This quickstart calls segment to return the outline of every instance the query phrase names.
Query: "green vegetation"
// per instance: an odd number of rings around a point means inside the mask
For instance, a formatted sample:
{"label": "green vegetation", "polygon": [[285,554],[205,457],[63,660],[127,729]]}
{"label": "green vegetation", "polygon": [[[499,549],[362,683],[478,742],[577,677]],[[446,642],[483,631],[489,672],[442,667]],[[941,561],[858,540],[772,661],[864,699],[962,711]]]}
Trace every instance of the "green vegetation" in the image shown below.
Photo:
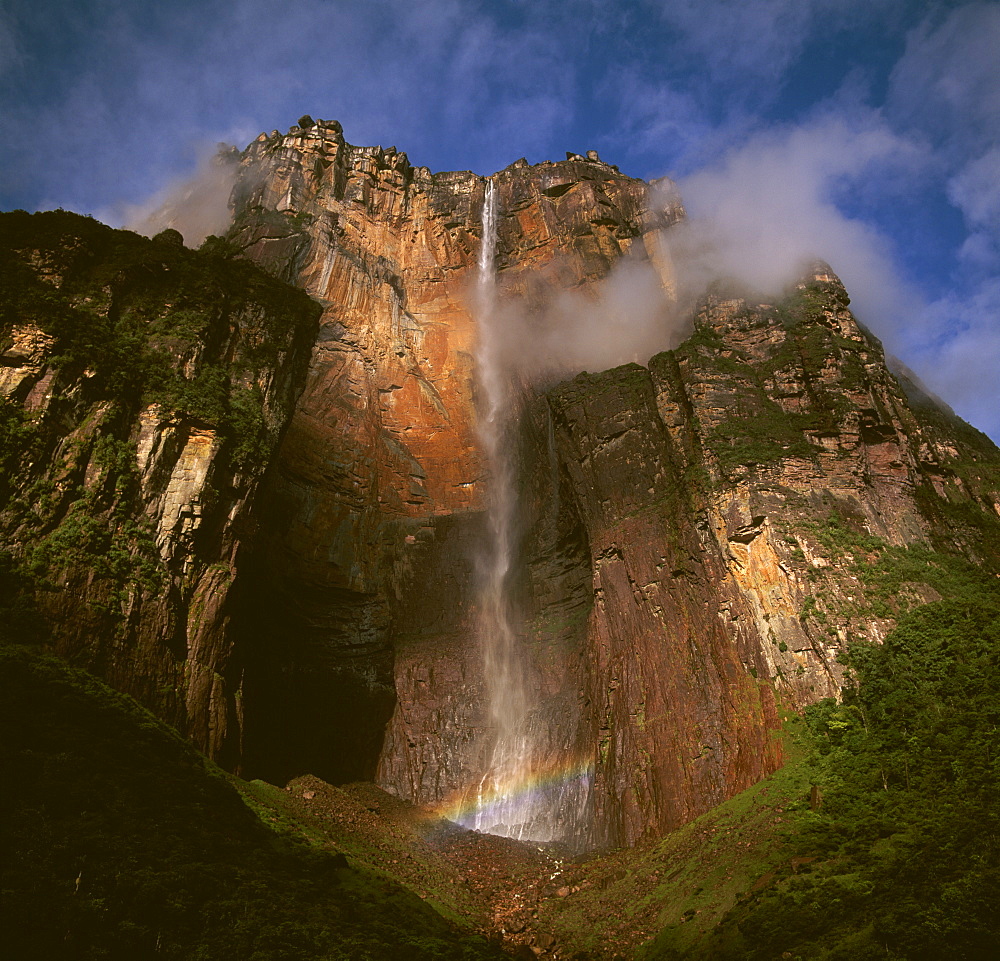
{"label": "green vegetation", "polygon": [[[423,899],[445,917],[468,929],[475,923],[484,926],[489,923],[481,903],[477,903],[457,870],[420,836],[426,833],[427,820],[407,804],[364,784],[335,787],[308,776],[291,783],[289,792],[262,781],[235,782],[246,801],[262,822],[278,833],[307,844],[318,851],[338,851],[346,855],[353,866],[373,875],[400,884]],[[310,801],[302,802],[302,792],[309,793]]]}
{"label": "green vegetation", "polygon": [[131,701],[93,678],[25,648],[0,648],[0,773],[4,786],[2,881],[4,900],[0,931],[5,958],[132,959],[150,957],[220,961],[410,959],[417,961],[499,958],[501,953],[481,939],[457,930],[416,895],[360,865],[268,829],[245,804],[226,778],[173,732]]}
{"label": "green vegetation", "polygon": [[18,211],[0,215],[0,343],[10,347],[14,327],[29,330],[51,374],[50,401],[41,412],[29,413],[15,399],[0,399],[0,544],[8,546],[8,561],[40,591],[75,589],[86,577],[85,595],[96,633],[114,633],[137,595],[159,591],[167,574],[143,510],[135,437],[139,411],[154,402],[177,427],[180,442],[191,428],[213,428],[221,442],[218,474],[202,491],[203,504],[237,472],[250,478],[268,465],[291,396],[272,396],[269,410],[260,384],[269,384],[291,350],[303,354],[320,309],[304,293],[267,276],[223,240],[210,237],[198,252],[185,248],[174,230],[150,240],[64,211],[34,214]]}
{"label": "green vegetation", "polygon": [[718,456],[720,466],[725,473],[731,474],[743,467],[765,465],[791,456],[809,459],[815,457],[816,449],[804,436],[803,431],[811,422],[808,415],[787,414],[773,402],[765,401],[750,415],[729,418],[711,430],[708,447]]}
{"label": "green vegetation", "polygon": [[[109,401],[131,415],[139,405],[156,402],[183,418],[218,429],[241,470],[260,469],[276,437],[264,415],[257,381],[297,340],[309,336],[321,309],[302,292],[267,276],[224,241],[211,236],[198,251],[187,250],[170,230],[150,240],[62,210],[31,215],[17,211],[0,215],[0,334],[5,338],[13,325],[33,324],[55,340],[48,363],[60,371],[64,383],[82,381],[85,401]],[[11,417],[0,415],[0,456],[5,455]]]}
{"label": "green vegetation", "polygon": [[787,764],[775,774],[662,839],[635,847],[594,855],[568,866],[554,884],[580,888],[566,897],[545,899],[539,907],[539,929],[550,932],[571,952],[588,952],[591,957],[607,957],[615,950],[625,957],[661,958],[666,945],[685,951],[700,943],[736,904],[746,900],[757,886],[768,881],[778,868],[787,870],[795,849],[795,836],[801,820],[809,817],[809,787],[814,775],[802,743],[805,732],[800,721],[791,718],[784,731]]}
{"label": "green vegetation", "polygon": [[4,397],[0,397],[0,504],[4,503],[13,493],[14,485],[10,482],[17,474],[23,460],[34,446],[36,435],[31,419],[26,413],[23,408]]}
{"label": "green vegetation", "polygon": [[[35,580],[35,590],[54,590],[64,571],[84,572],[103,586],[104,590],[91,592],[88,603],[93,610],[110,615],[111,623],[117,623],[135,592],[158,590],[164,582],[164,573],[151,527],[137,507],[139,481],[132,444],[99,434],[90,450],[89,461],[95,474],[89,486],[72,490],[68,499],[68,509],[56,526],[51,526],[25,549],[26,573]],[[45,510],[36,508],[37,521],[45,524]]]}
{"label": "green vegetation", "polygon": [[730,913],[719,929],[688,953],[666,948],[650,958],[774,959],[981,959],[994,958],[1000,930],[1000,760],[1000,593],[996,589],[973,598],[935,602],[905,615],[883,645],[855,645],[848,656],[856,682],[846,690],[842,705],[826,700],[807,712],[824,803],[807,825],[796,843],[800,856],[814,859],[797,874],[788,873]]}
{"label": "green vegetation", "polygon": [[[997,593],[998,580],[992,572],[960,555],[936,551],[920,545],[900,546],[890,544],[865,532],[838,511],[832,511],[823,521],[804,524],[804,531],[817,540],[839,563],[839,569],[856,575],[864,588],[864,599],[851,606],[841,603],[838,610],[842,614],[891,618],[936,596],[973,603]],[[801,616],[821,618],[813,595],[806,599]],[[810,572],[814,580],[822,580],[825,569],[815,569]]]}
{"label": "green vegetation", "polygon": [[[809,434],[838,431],[845,415],[856,407],[845,391],[863,390],[868,380],[865,352],[872,350],[869,344],[843,337],[837,326],[829,321],[829,313],[846,307],[848,301],[840,285],[816,282],[792,293],[775,307],[749,307],[734,315],[734,322],[757,318],[761,325],[776,317],[785,329],[785,337],[770,345],[768,356],[751,359],[732,347],[709,323],[701,323],[675,353],[686,358],[702,379],[709,381],[723,393],[730,416],[714,427],[705,439],[705,446],[717,459],[722,474],[731,479],[753,469],[774,464],[787,457],[816,460],[822,450],[810,440]],[[802,410],[785,410],[775,402],[775,379],[783,373],[802,383]],[[836,380],[829,382],[827,368],[834,364]]]}

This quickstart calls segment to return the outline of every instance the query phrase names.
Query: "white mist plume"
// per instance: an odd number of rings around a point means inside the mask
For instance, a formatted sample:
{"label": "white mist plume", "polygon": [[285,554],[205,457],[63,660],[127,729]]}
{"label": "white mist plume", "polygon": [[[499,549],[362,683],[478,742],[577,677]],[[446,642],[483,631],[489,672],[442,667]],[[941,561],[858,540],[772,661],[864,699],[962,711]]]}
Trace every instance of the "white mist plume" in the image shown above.
{"label": "white mist plume", "polygon": [[556,282],[535,276],[528,294],[507,299],[498,309],[502,317],[502,356],[506,367],[530,382],[543,383],[585,370],[599,371],[630,362],[646,363],[653,354],[677,345],[680,330],[668,282],[641,251],[625,255],[603,280],[584,288],[565,290]]}
{"label": "white mist plume", "polygon": [[167,185],[143,203],[127,207],[121,219],[127,228],[149,237],[169,228],[179,230],[188,246],[196,247],[210,234],[222,235],[231,224],[232,216],[229,201],[238,169],[233,148],[220,144],[215,154],[203,157],[194,175]]}
{"label": "white mist plume", "polygon": [[777,296],[800,275],[805,261],[820,259],[830,263],[857,299],[875,314],[895,314],[901,291],[885,240],[866,223],[846,216],[836,202],[846,191],[863,189],[863,179],[887,167],[911,164],[917,157],[915,149],[872,117],[861,117],[855,124],[842,116],[832,116],[795,128],[764,133],[726,156],[721,163],[682,179],[679,186],[690,219],[665,233],[665,239],[675,262],[684,300],[697,296],[710,282],[724,278],[766,296]]}
{"label": "white mist plume", "polygon": [[[831,113],[802,126],[764,132],[726,155],[715,165],[680,180],[678,187],[689,218],[639,242],[599,283],[567,291],[560,288],[557,265],[552,269],[553,283],[534,276],[527,292],[507,299],[503,307],[503,355],[508,368],[537,383],[584,370],[597,371],[633,361],[645,364],[654,353],[675,347],[688,331],[692,305],[714,281],[722,281],[763,297],[779,298],[801,275],[808,261],[827,260],[847,285],[862,320],[874,320],[879,334],[891,341],[919,306],[915,295],[899,280],[887,241],[867,223],[845,216],[837,202],[850,190],[864,190],[865,179],[918,165],[924,158],[911,143],[893,133],[876,115],[859,111],[853,114]],[[657,191],[673,192],[678,188],[668,181],[653,185],[652,207],[665,206]],[[669,269],[650,247],[656,244],[668,254]]]}

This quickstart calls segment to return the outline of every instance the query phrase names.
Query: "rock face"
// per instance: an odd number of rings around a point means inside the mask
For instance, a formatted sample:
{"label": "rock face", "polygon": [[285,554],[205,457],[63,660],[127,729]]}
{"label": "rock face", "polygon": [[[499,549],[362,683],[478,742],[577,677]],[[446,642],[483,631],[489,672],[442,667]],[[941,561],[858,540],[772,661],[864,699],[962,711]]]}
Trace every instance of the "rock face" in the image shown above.
{"label": "rock face", "polygon": [[885,365],[881,347],[851,316],[843,286],[820,264],[778,307],[710,296],[696,315],[693,335],[680,347],[639,364],[579,377],[546,393],[561,476],[566,477],[576,516],[564,509],[560,540],[586,544],[594,599],[586,630],[584,675],[592,725],[589,741],[597,747],[592,838],[597,843],[631,841],[690,820],[711,802],[739,791],[780,760],[780,749],[767,735],[776,725],[777,705],[796,709],[839,691],[844,675],[838,656],[852,640],[881,640],[898,610],[939,596],[910,569],[903,578],[909,597],[889,604],[857,570],[862,557],[888,565],[892,550],[934,566],[937,549],[997,567],[998,457],[989,440],[932,405],[933,417],[919,417]]}
{"label": "rock face", "polygon": [[[630,843],[683,822],[758,779],[781,761],[774,735],[779,704],[796,708],[840,689],[839,652],[850,638],[882,636],[893,611],[867,612],[865,587],[831,547],[822,527],[833,517],[889,545],[923,545],[989,556],[988,516],[996,517],[996,449],[928,402],[918,411],[886,369],[880,345],[854,322],[840,281],[820,264],[778,305],[714,294],[703,301],[686,344],[653,360],[525,393],[519,455],[524,507],[518,604],[537,716],[554,767],[589,780],[587,808],[564,812],[567,834],[595,844]],[[337,124],[321,122],[260,138],[244,153],[233,239],[250,257],[319,298],[325,308],[306,386],[265,493],[269,522],[259,570],[256,683],[248,685],[248,724],[248,769],[278,780],[307,770],[332,780],[371,777],[401,796],[455,810],[482,772],[489,743],[481,659],[474,637],[476,544],[483,537],[484,469],[475,442],[474,322],[470,309],[485,181],[469,172],[432,174],[395,150],[349,146]],[[564,163],[513,164],[493,177],[499,192],[498,285],[523,310],[541,309],[553,289],[588,290],[626,254],[652,261],[668,294],[673,282],[663,231],[684,214],[669,193],[624,176],[594,156],[573,154]],[[947,521],[957,510],[970,518],[961,531]]]}
{"label": "rock face", "polygon": [[254,520],[254,500],[260,479],[302,384],[317,311],[306,297],[230,256],[223,246],[196,255],[168,234],[151,241],[63,212],[30,216],[17,212],[3,216],[4,313],[0,333],[0,413],[4,426],[0,448],[5,483],[0,488],[0,546],[6,563],[17,562],[34,577],[34,601],[52,624],[55,650],[109,680],[172,723],[206,753],[234,766],[242,755],[242,666],[232,627],[240,588],[240,555]]}
{"label": "rock face", "polygon": [[[478,573],[490,477],[477,443],[476,324],[472,309],[486,180],[469,172],[431,174],[394,149],[348,145],[338,124],[304,118],[287,134],[262,135],[242,155],[231,234],[195,256],[170,236],[116,246],[98,225],[27,237],[2,249],[21,286],[4,313],[0,460],[16,482],[0,488],[4,547],[42,577],[34,596],[58,625],[56,645],[145,702],[232,769],[279,783],[307,772],[332,782],[372,779],[396,795],[455,814],[474,799],[488,762],[492,735],[476,621]],[[844,286],[820,263],[772,304],[719,288],[706,293],[675,348],[604,372],[517,383],[519,426],[512,442],[521,500],[512,598],[533,702],[528,723],[543,758],[524,787],[551,793],[558,834],[579,847],[632,843],[685,823],[779,765],[778,714],[838,692],[844,678],[838,656],[853,639],[881,640],[900,610],[938,596],[949,563],[999,564],[1000,451],[885,363],[881,345],[853,319]],[[518,161],[498,173],[497,290],[526,332],[568,290],[594,314],[601,284],[621,260],[641,265],[661,288],[665,348],[673,288],[669,228],[685,215],[670,187],[627,178],[592,152],[549,164]],[[262,275],[247,260],[304,290],[319,306]]]}
{"label": "rock face", "polygon": [[[374,776],[408,798],[437,802],[470,784],[482,762],[484,724],[481,657],[472,636],[473,565],[481,528],[485,471],[475,439],[474,324],[469,305],[480,241],[485,179],[468,172],[437,174],[412,166],[396,149],[358,148],[345,143],[339,125],[320,122],[282,136],[262,136],[245,152],[232,241],[269,270],[302,286],[326,306],[305,392],[300,400],[268,491],[269,541],[261,563],[258,620],[271,642],[259,645],[261,688],[248,694],[249,715],[267,719],[267,729],[248,742],[250,768],[278,781],[306,770],[336,781]],[[540,277],[559,289],[593,284],[655,224],[646,211],[647,186],[598,161],[576,160],[531,167],[521,160],[495,176],[501,209],[497,261],[507,291],[529,300]],[[578,694],[575,670],[547,671],[547,686],[571,687],[574,712]],[[573,750],[579,733],[562,730],[555,735],[558,751]],[[679,216],[679,207],[659,211],[661,220]]]}

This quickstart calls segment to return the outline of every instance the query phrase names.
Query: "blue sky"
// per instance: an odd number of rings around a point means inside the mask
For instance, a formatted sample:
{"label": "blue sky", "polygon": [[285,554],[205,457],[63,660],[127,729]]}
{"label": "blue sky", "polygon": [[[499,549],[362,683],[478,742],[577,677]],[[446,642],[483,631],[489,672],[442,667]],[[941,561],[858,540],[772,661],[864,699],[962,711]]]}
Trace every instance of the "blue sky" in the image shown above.
{"label": "blue sky", "polygon": [[823,256],[844,277],[860,318],[959,413],[998,440],[1000,423],[1000,2],[909,2],[902,0],[382,0],[0,0],[0,209],[66,207],[116,223],[194,170],[218,140],[244,146],[262,130],[287,129],[302,113],[341,121],[351,143],[397,145],[416,164],[488,174],[525,155],[532,163],[592,148],[632,176],[677,178],[690,215],[712,236],[722,269],[777,278],[802,253]]}

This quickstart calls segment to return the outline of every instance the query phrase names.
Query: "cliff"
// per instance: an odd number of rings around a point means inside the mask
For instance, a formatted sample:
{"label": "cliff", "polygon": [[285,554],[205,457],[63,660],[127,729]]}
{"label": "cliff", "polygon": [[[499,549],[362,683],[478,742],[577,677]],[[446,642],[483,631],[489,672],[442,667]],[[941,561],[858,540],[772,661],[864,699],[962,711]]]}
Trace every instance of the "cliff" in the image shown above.
{"label": "cliff", "polygon": [[[269,640],[259,646],[261,686],[253,715],[268,719],[248,757],[249,768],[278,781],[306,770],[335,781],[374,776],[407,798],[436,802],[469,785],[482,764],[484,726],[481,653],[472,639],[475,543],[482,538],[485,473],[475,436],[475,325],[469,303],[479,250],[485,179],[468,172],[437,174],[413,166],[395,149],[353,147],[345,142],[338,124],[322,123],[261,137],[244,154],[232,241],[272,272],[301,286],[325,305],[308,379],[266,495],[271,524],[262,556],[258,618]],[[530,167],[522,160],[496,175],[500,208],[498,260],[505,289],[529,298],[543,276],[555,288],[586,286],[601,278],[654,224],[645,211],[648,186],[598,161],[570,160]],[[565,687],[576,711],[576,670],[553,664],[544,684]],[[579,737],[575,730],[555,732],[553,750],[570,751]]]}
{"label": "cliff", "polygon": [[[543,401],[554,423],[554,444],[577,514],[554,539],[588,545],[583,570],[594,591],[584,644],[592,742],[598,749],[594,795],[596,840],[621,840],[675,827],[752,782],[779,760],[779,748],[769,737],[778,707],[796,709],[839,692],[845,676],[839,657],[855,640],[881,641],[901,611],[950,594],[953,579],[980,565],[996,571],[1000,541],[998,452],[989,440],[940,409],[913,408],[884,363],[881,347],[853,318],[841,283],[822,264],[777,306],[710,296],[695,317],[693,335],[679,347],[638,365],[587,375],[548,391]],[[551,580],[542,566],[538,582]]]}
{"label": "cliff", "polygon": [[[430,173],[396,150],[348,145],[338,124],[304,119],[287,134],[262,135],[241,154],[230,235],[187,252],[169,232],[148,242],[69,215],[14,216],[3,250],[12,280],[3,319],[4,575],[58,627],[56,649],[136,696],[230,768],[280,784],[305,772],[335,783],[362,779],[453,816],[473,801],[488,768],[493,724],[477,631],[478,571],[491,478],[477,438],[476,327],[473,306],[487,180],[470,172]],[[757,781],[780,764],[779,715],[840,691],[840,653],[855,639],[881,640],[904,609],[948,595],[963,564],[995,570],[1000,560],[1000,451],[887,365],[880,343],[851,314],[846,290],[828,266],[816,263],[779,299],[713,287],[688,318],[677,318],[669,229],[685,215],[668,182],[652,187],[591,156],[532,165],[520,160],[490,177],[497,191],[496,298],[523,355],[542,353],[533,339],[567,291],[600,323],[604,288],[619,263],[638,265],[658,288],[659,354],[597,373],[552,373],[540,360],[512,368],[518,421],[509,452],[517,474],[519,508],[512,592],[538,758],[523,788],[557,796],[550,833],[579,847],[632,843],[677,827]]]}
{"label": "cliff", "polygon": [[0,534],[5,576],[6,638],[19,642],[31,635],[31,607],[54,628],[51,643],[57,652],[131,694],[186,735],[205,753],[234,765],[241,758],[243,668],[234,633],[241,552],[254,522],[254,497],[301,387],[317,314],[309,299],[232,256],[234,251],[216,240],[197,252],[187,250],[174,230],[150,240],[60,211],[33,215],[17,212],[2,215],[3,302],[0,332],[3,487],[0,491]]}
{"label": "cliff", "polygon": [[[757,780],[781,761],[773,735],[781,705],[792,709],[838,691],[843,676],[837,655],[852,638],[881,638],[901,606],[933,598],[935,561],[941,552],[996,563],[997,448],[925,398],[910,402],[886,367],[881,347],[851,316],[846,292],[828,267],[819,264],[777,304],[715,291],[704,298],[685,343],[650,360],[541,389],[524,387],[518,459],[522,490],[521,573],[516,592],[536,717],[554,772],[588,772],[587,804],[563,811],[565,836],[597,844],[627,842],[674,827]],[[255,621],[262,626],[247,704],[262,729],[248,740],[248,768],[278,781],[307,769],[335,781],[369,776],[400,796],[457,810],[485,768],[489,738],[481,655],[474,641],[476,543],[483,537],[486,470],[476,447],[472,300],[486,180],[468,172],[432,174],[396,150],[349,146],[337,124],[305,120],[287,135],[262,135],[243,155],[232,241],[270,271],[309,290],[325,306],[307,383],[264,495],[270,520],[259,562]],[[670,296],[669,227],[684,215],[672,192],[624,176],[608,164],[574,155],[562,163],[513,164],[495,175],[499,207],[496,258],[501,299],[541,316],[557,290],[592,291],[625,255],[652,265]]]}

